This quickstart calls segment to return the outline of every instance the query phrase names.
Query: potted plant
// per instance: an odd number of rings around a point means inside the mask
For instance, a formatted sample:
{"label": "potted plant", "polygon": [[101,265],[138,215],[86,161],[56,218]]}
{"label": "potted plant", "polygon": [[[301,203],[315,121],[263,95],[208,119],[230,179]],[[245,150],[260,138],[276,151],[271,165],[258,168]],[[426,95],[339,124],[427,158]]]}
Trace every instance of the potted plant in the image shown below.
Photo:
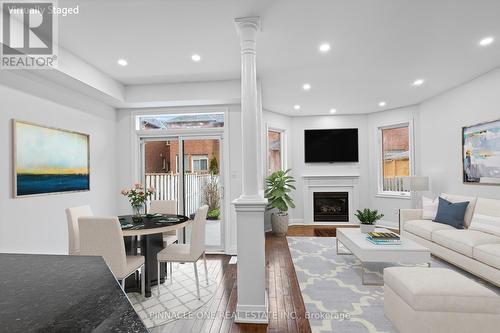
{"label": "potted plant", "polygon": [[203,189],[203,203],[209,206],[208,210],[207,217],[208,220],[219,220],[221,212],[220,209],[220,189],[218,181],[219,168],[217,160],[214,155],[210,161],[209,172],[210,176],[209,180]]}
{"label": "potted plant", "polygon": [[266,186],[265,195],[268,200],[268,209],[275,209],[276,211],[272,213],[271,220],[273,234],[282,235],[286,235],[288,228],[289,219],[288,212],[288,208],[295,208],[293,200],[290,196],[290,194],[295,188],[294,184],[295,180],[293,177],[288,175],[289,169],[285,171],[276,171],[266,178]]}
{"label": "potted plant", "polygon": [[373,210],[366,208],[362,210],[364,211],[357,210],[356,216],[360,222],[360,228],[362,233],[366,233],[373,232],[375,229],[375,225],[376,221],[380,220],[384,215],[378,213],[378,210]]}
{"label": "potted plant", "polygon": [[134,222],[138,222],[142,221],[142,211],[144,207],[146,201],[155,193],[155,189],[151,188],[145,189],[142,184],[136,183],[132,188],[128,189],[124,189],[120,192],[123,196],[127,197],[132,207],[134,214],[132,218]]}

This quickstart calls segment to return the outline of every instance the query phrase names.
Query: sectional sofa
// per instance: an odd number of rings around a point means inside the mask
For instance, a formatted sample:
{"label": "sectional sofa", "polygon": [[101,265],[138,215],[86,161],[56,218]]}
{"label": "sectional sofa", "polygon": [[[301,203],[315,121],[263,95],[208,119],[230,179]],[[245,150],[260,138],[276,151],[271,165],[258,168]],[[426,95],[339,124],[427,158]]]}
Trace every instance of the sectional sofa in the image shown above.
{"label": "sectional sofa", "polygon": [[409,238],[429,248],[432,254],[442,259],[500,287],[500,200],[462,196],[446,194],[440,194],[443,198],[451,202],[461,202],[468,201],[469,203],[464,220],[465,229],[456,229],[448,225],[431,221],[432,217],[421,209],[404,209],[400,210],[401,233],[403,237]]}

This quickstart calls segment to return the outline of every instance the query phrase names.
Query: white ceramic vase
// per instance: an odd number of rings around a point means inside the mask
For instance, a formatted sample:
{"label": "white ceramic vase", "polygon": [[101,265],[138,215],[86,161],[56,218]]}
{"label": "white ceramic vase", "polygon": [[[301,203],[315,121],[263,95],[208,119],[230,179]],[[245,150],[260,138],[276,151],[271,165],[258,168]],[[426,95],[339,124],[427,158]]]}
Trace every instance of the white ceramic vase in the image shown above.
{"label": "white ceramic vase", "polygon": [[360,227],[361,233],[365,233],[374,232],[376,227],[375,224],[360,224]]}
{"label": "white ceramic vase", "polygon": [[283,236],[287,234],[289,221],[289,216],[287,213],[277,212],[273,212],[271,218],[271,224],[273,233],[280,236]]}

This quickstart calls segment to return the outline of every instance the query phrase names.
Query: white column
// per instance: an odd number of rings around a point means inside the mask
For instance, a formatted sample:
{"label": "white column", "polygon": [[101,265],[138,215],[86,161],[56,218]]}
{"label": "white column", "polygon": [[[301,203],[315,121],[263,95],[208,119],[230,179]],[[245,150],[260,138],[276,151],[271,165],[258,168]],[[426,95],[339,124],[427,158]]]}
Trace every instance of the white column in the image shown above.
{"label": "white column", "polygon": [[242,195],[232,202],[236,209],[237,235],[237,284],[238,296],[235,321],[239,323],[268,323],[267,315],[268,309],[265,273],[265,250],[264,213],[267,202],[259,188],[259,182],[263,182],[261,173],[262,158],[259,135],[262,135],[260,120],[261,118],[258,97],[256,73],[256,35],[260,28],[260,17],[247,17],[234,20],[240,37],[242,69],[241,76],[241,87],[242,121],[241,125],[242,139],[243,173],[243,184]]}

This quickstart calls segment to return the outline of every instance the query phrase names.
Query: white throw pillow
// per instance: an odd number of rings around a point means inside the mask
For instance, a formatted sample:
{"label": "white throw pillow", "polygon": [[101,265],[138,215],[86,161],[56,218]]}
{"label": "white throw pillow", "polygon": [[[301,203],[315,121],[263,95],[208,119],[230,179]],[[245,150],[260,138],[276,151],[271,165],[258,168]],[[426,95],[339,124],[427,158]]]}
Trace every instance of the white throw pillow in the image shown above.
{"label": "white throw pillow", "polygon": [[470,230],[475,230],[495,235],[500,237],[500,200],[488,199],[482,198],[478,198],[472,221],[469,227]]}
{"label": "white throw pillow", "polygon": [[437,198],[433,200],[426,197],[422,197],[422,206],[423,210],[422,214],[422,218],[426,220],[434,220],[436,216],[438,209],[439,202],[438,198]]}

